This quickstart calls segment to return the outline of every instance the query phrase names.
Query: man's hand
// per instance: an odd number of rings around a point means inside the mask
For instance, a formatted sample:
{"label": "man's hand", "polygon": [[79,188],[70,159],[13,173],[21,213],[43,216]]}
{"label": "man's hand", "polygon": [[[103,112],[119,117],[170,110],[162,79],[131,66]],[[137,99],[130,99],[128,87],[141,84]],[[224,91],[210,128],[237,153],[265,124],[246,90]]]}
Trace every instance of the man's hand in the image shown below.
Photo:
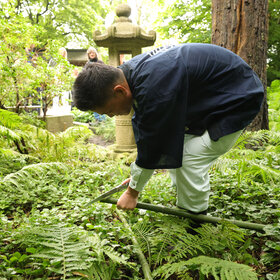
{"label": "man's hand", "polygon": [[129,187],[128,187],[126,191],[122,194],[117,203],[117,208],[120,209],[128,210],[132,210],[136,207],[137,203],[138,197],[139,192]]}

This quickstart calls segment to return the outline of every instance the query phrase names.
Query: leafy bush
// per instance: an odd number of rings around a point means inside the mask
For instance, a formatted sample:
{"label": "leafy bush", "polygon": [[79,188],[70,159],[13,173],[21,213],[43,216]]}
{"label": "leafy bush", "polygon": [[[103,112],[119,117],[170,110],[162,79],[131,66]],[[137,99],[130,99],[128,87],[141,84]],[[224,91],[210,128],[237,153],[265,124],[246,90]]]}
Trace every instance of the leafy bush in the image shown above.
{"label": "leafy bush", "polygon": [[104,118],[100,120],[95,117],[93,112],[85,112],[81,111],[76,108],[75,107],[72,111],[73,116],[75,121],[85,123],[89,123],[90,127],[95,134],[98,135],[102,136],[105,140],[110,141],[114,141],[115,139],[115,118],[110,118],[104,115],[102,115],[102,117],[104,116]]}
{"label": "leafy bush", "polygon": [[85,123],[87,123],[94,122],[95,120],[94,114],[91,112],[86,112],[78,110],[76,107],[74,107],[71,112],[73,115],[74,121]]}
{"label": "leafy bush", "polygon": [[110,141],[115,141],[115,118],[107,118],[103,121],[102,121],[95,123],[92,124],[91,128],[94,132],[97,136],[98,135],[102,136],[105,140]]}
{"label": "leafy bush", "polygon": [[267,88],[268,97],[268,101],[269,109],[268,108],[269,115],[269,119],[270,129],[274,131],[279,131],[280,129],[280,101],[279,103],[280,97],[280,80],[274,80],[271,84],[271,86]]}

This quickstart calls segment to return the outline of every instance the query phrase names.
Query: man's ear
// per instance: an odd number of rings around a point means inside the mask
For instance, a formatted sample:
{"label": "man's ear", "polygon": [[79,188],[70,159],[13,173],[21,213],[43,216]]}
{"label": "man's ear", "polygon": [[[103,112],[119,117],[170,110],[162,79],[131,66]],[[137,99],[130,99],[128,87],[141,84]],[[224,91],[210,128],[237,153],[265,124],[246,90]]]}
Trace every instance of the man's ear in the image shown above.
{"label": "man's ear", "polygon": [[124,96],[127,96],[127,88],[123,85],[120,84],[116,85],[113,89],[115,96],[119,96],[117,95],[122,96],[120,95]]}

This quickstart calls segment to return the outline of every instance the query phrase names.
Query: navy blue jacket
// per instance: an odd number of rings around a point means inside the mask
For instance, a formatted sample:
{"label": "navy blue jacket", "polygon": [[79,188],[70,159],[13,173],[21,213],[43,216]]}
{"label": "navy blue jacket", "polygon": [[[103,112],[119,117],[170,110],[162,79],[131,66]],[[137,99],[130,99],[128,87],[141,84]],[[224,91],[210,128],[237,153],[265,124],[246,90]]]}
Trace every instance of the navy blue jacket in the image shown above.
{"label": "navy blue jacket", "polygon": [[245,128],[254,118],[260,110],[264,90],[261,82],[253,70],[238,56],[229,50],[215,45],[190,43],[176,46],[158,48],[153,51],[136,56],[119,67],[124,73],[132,93],[134,101],[133,107],[135,111],[132,121],[138,153],[136,163],[141,167],[150,169],[163,168],[177,168],[182,166],[182,159],[184,134],[202,135],[207,129],[212,140],[216,141],[221,137]]}

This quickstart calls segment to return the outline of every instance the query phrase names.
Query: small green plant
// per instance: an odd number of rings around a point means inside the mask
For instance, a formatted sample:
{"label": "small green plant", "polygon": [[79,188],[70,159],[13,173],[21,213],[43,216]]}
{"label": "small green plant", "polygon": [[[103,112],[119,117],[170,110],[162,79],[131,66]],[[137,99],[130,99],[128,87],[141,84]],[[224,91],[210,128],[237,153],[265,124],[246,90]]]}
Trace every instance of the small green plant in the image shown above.
{"label": "small green plant", "polygon": [[102,116],[103,118],[99,120],[96,119],[93,112],[85,112],[81,111],[76,108],[73,108],[72,112],[75,121],[85,123],[89,123],[92,130],[96,135],[98,135],[102,136],[105,140],[110,141],[114,141],[115,139],[115,118],[110,118],[104,115]]}
{"label": "small green plant", "polygon": [[110,118],[106,117],[106,119],[102,121],[95,123],[92,124],[92,128],[95,134],[102,136],[105,140],[110,141],[115,141],[115,118]]}
{"label": "small green plant", "polygon": [[87,123],[94,122],[95,120],[93,112],[87,112],[81,111],[75,107],[74,107],[71,112],[73,115],[74,121],[83,123]]}
{"label": "small green plant", "polygon": [[268,108],[269,116],[269,121],[270,129],[274,131],[279,131],[280,129],[280,106],[279,102],[280,98],[280,80],[275,80],[271,83],[270,87],[267,88],[268,96],[268,102],[269,110]]}

